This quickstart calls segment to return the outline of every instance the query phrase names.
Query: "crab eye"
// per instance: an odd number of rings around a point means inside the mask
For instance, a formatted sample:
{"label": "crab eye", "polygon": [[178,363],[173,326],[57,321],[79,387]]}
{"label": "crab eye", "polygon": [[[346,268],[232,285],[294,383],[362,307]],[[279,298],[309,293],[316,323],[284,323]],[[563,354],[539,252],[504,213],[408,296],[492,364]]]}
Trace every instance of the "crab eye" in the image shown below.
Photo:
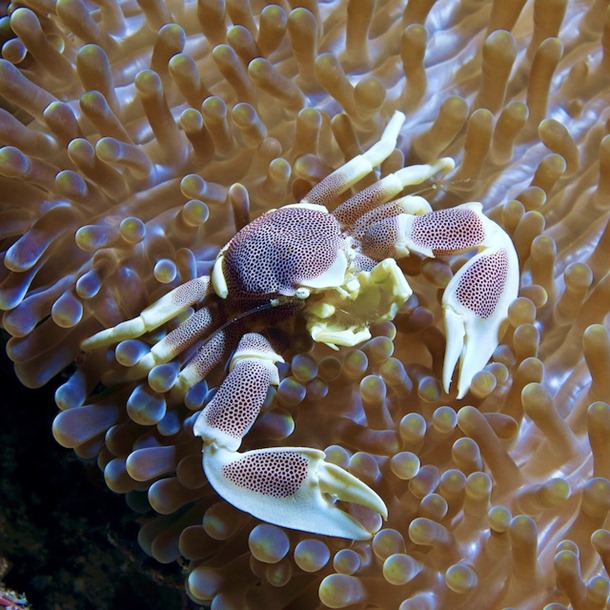
{"label": "crab eye", "polygon": [[296,290],[295,295],[297,298],[301,299],[305,299],[309,297],[310,295],[310,290],[306,288],[302,287],[301,287]]}

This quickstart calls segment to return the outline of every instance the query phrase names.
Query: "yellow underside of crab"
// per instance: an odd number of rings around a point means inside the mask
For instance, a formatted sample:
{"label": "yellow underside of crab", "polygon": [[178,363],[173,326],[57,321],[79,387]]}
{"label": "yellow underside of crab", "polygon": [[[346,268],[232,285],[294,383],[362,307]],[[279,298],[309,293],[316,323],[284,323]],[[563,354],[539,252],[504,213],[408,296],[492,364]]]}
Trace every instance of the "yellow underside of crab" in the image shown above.
{"label": "yellow underside of crab", "polygon": [[361,271],[353,275],[349,274],[347,279],[342,285],[325,291],[323,300],[308,302],[306,306],[307,329],[314,340],[325,344],[336,350],[340,346],[354,346],[370,338],[369,324],[393,319],[400,308],[412,294],[412,290],[394,259],[384,259],[369,272]]}

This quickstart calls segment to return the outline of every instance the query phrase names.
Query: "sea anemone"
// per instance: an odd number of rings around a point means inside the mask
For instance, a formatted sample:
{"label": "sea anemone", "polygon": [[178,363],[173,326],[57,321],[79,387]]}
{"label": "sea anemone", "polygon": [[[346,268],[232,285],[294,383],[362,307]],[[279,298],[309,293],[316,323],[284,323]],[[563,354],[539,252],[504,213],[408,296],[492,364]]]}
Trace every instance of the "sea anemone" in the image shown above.
{"label": "sea anemone", "polygon": [[[61,373],[70,377],[57,389],[54,436],[84,459],[96,459],[108,485],[137,510],[156,514],[141,529],[139,543],[160,563],[186,558],[188,595],[215,608],[377,608],[382,609],[605,608],[610,590],[610,531],[605,530],[610,503],[610,135],[610,11],[607,1],[365,0],[190,1],[28,0],[10,3],[1,27],[0,93],[1,309],[17,376],[26,386],[39,387]],[[464,400],[443,393],[439,379],[444,347],[438,296],[464,258],[442,262],[411,257],[400,263],[416,292],[393,321],[377,325],[368,344],[334,354],[310,343],[297,327],[285,341],[291,357],[246,446],[304,445],[318,448],[376,490],[389,506],[389,519],[370,542],[353,542],[300,533],[257,521],[223,502],[206,482],[201,466],[201,442],[192,435],[192,418],[209,399],[221,377],[217,372],[191,390],[182,404],[164,400],[147,385],[115,381],[122,366],[135,362],[148,347],[144,341],[81,356],[81,340],[131,317],[175,286],[208,272],[219,248],[241,227],[267,209],[297,200],[326,174],[374,142],[396,108],[408,114],[398,148],[382,166],[384,175],[403,165],[452,156],[457,170],[421,192],[436,209],[474,200],[513,238],[521,264],[521,292],[510,308],[507,331],[489,366],[478,374]]]}

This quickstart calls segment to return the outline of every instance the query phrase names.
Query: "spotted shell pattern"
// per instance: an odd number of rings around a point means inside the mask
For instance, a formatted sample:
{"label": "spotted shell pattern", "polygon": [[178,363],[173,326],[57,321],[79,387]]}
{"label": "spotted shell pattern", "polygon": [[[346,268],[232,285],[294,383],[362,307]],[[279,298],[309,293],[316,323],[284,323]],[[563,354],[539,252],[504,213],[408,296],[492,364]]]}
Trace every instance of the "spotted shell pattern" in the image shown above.
{"label": "spotted shell pattern", "polygon": [[415,243],[432,249],[435,254],[439,255],[475,247],[484,242],[485,232],[480,219],[473,210],[461,208],[450,209],[437,211],[434,216],[426,215],[415,217],[413,221],[412,238]]}
{"label": "spotted shell pattern", "polygon": [[296,452],[285,451],[287,452],[275,453],[262,451],[257,453],[245,456],[223,467],[222,474],[233,483],[238,486],[270,496],[278,498],[286,498],[296,493],[307,476],[308,460]]}
{"label": "spotted shell pattern", "polygon": [[508,273],[509,267],[507,250],[501,249],[488,255],[483,256],[474,263],[464,274],[456,290],[456,296],[459,302],[482,318],[487,319],[493,314],[501,297]]}
{"label": "spotted shell pattern", "polygon": [[[219,430],[236,439],[241,439],[258,415],[259,409],[252,406],[263,402],[267,393],[270,381],[270,374],[267,367],[255,361],[247,360],[236,364],[234,369],[226,378],[223,384],[215,395],[213,400],[204,411],[203,414],[208,425]],[[243,388],[241,393],[236,393],[236,388]],[[247,384],[244,388],[244,379]]]}
{"label": "spotted shell pattern", "polygon": [[307,208],[292,207],[275,210],[260,217],[239,231],[232,240],[225,254],[223,272],[232,298],[253,298],[279,295],[293,296],[301,281],[314,278],[328,270],[334,262],[341,243],[341,233],[339,224],[331,214]]}

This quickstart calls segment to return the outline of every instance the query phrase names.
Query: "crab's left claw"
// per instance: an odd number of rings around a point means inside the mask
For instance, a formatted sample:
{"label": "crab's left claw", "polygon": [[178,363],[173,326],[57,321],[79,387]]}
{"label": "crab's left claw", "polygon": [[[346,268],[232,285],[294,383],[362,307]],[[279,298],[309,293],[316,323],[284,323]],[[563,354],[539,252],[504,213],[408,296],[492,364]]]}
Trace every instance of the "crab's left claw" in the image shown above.
{"label": "crab's left claw", "polygon": [[455,365],[459,359],[458,399],[465,395],[475,374],[487,364],[499,342],[510,303],[517,297],[519,284],[519,268],[518,259],[512,240],[502,228],[484,214],[480,202],[471,202],[449,209],[436,211],[418,216],[400,216],[399,247],[404,250],[432,257],[476,250],[476,254],[461,267],[449,283],[443,295],[442,304],[445,321],[447,343],[443,371],[443,387],[448,393]]}
{"label": "crab's left claw", "polygon": [[357,540],[370,539],[375,532],[371,532],[350,515],[335,505],[335,500],[355,503],[368,507],[387,519],[387,509],[382,499],[364,483],[340,467],[324,461],[325,455],[322,451],[308,448],[290,447],[262,449],[239,453],[212,444],[204,446],[203,464],[206,476],[213,487],[223,498],[236,507],[264,521],[289,528],[325,535]]}
{"label": "crab's left claw", "polygon": [[448,391],[455,366],[459,358],[458,398],[463,397],[468,390],[473,376],[486,365],[498,344],[510,303],[517,297],[519,282],[518,258],[512,241],[502,228],[483,214],[481,203],[471,202],[449,209],[415,215],[407,213],[383,219],[371,224],[362,238],[364,253],[379,257],[388,256],[398,258],[414,252],[426,257],[444,256],[476,250],[477,252],[454,276],[445,291],[442,302],[445,318],[447,344],[443,372],[443,388]]}
{"label": "crab's left claw", "polygon": [[469,389],[473,376],[487,364],[498,344],[503,332],[502,326],[506,319],[509,305],[517,297],[519,280],[518,260],[512,243],[508,239],[508,243],[486,249],[469,260],[456,274],[445,291],[442,299],[447,341],[443,370],[443,387],[448,392],[455,366],[459,358],[458,398],[463,397]]}

